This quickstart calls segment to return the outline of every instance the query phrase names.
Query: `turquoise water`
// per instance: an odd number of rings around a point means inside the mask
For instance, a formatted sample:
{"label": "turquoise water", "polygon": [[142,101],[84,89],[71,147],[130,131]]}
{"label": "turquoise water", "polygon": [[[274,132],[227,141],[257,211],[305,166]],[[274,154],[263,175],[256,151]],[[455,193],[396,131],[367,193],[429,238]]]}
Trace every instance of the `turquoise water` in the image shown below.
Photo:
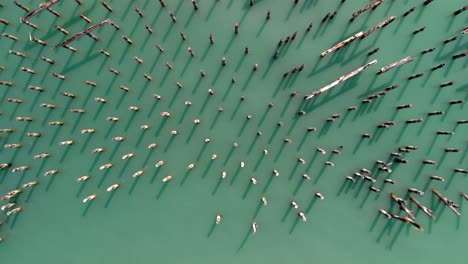
{"label": "turquoise water", "polygon": [[[0,16],[10,21],[10,26],[0,25],[1,31],[18,36],[17,42],[1,37],[2,54],[0,80],[15,82],[13,87],[0,86],[0,128],[14,128],[16,132],[0,135],[1,144],[22,143],[22,149],[1,149],[0,163],[11,162],[13,167],[29,165],[30,169],[22,173],[0,170],[0,193],[5,193],[26,182],[38,179],[39,185],[22,193],[17,202],[24,211],[8,219],[2,214],[0,253],[3,261],[62,263],[145,263],[149,262],[190,263],[307,263],[392,263],[396,261],[417,263],[462,262],[468,257],[463,247],[467,228],[466,216],[456,217],[433,198],[429,188],[435,187],[464,208],[459,191],[467,192],[465,175],[453,173],[453,168],[467,168],[467,125],[456,125],[456,120],[467,119],[466,104],[448,106],[448,100],[467,99],[466,59],[451,60],[451,55],[464,51],[466,40],[463,36],[442,48],[442,41],[458,34],[466,24],[466,15],[452,16],[453,11],[463,6],[464,0],[436,1],[423,8],[422,1],[385,1],[376,11],[364,13],[350,25],[350,15],[370,1],[302,1],[294,8],[291,1],[257,1],[251,9],[245,1],[198,1],[200,9],[194,13],[191,1],[168,1],[164,10],[157,1],[107,1],[114,8],[111,14],[97,2],[87,1],[80,7],[73,1],[63,1],[53,7],[62,17],[44,12],[30,20],[40,27],[36,30],[17,22],[26,12],[11,3],[4,3]],[[419,232],[400,222],[388,221],[376,212],[380,207],[404,216],[395,206],[391,211],[391,191],[403,197],[410,186],[427,192],[419,201],[433,209],[438,218],[433,222],[419,211],[417,220],[426,230]],[[399,183],[395,186],[383,184],[384,173],[378,174],[375,186],[383,190],[381,196],[368,191],[368,183],[358,181],[354,186],[345,185],[344,177],[363,167],[375,170],[374,160],[388,160],[389,153],[404,145],[416,145],[418,150],[405,155],[410,164],[394,166],[390,177]],[[73,34],[108,17],[121,26],[120,32],[107,25],[94,32],[100,39],[97,43],[86,36],[70,45],[79,50],[75,53],[65,49],[50,50],[52,46],[68,37],[52,28],[57,23]],[[304,106],[303,96],[374,59],[378,64]],[[368,29],[391,15],[399,17],[390,26],[321,59],[320,53],[357,32]],[[415,61],[383,75],[374,75],[379,68],[409,55],[417,57]],[[271,59],[279,39],[295,32],[299,34],[273,64]],[[393,84],[401,86],[366,107],[360,100]],[[308,222],[301,222],[289,205],[294,198],[307,216]],[[304,63],[306,69],[284,81],[282,73]],[[376,125],[392,119],[398,123],[378,136]],[[320,22],[325,13],[339,9],[337,16],[324,26]],[[28,32],[48,43],[47,48],[28,41]],[[52,153],[48,160],[34,160],[31,156],[46,152]],[[421,117],[426,120],[420,124],[404,125],[406,120]],[[53,66],[37,59],[41,54],[57,61]],[[426,117],[428,111],[445,110],[445,116]],[[429,182],[429,175],[445,176],[446,182]],[[28,84],[42,86],[46,92],[40,93],[26,88]],[[455,131],[454,136],[436,136],[436,130]],[[421,165],[424,158],[439,161],[439,166]],[[26,53],[25,59],[9,54],[9,48]],[[444,62],[447,67],[429,74],[429,68]],[[336,113],[344,115],[328,125],[324,120]],[[92,193],[98,197],[87,205],[80,201]],[[425,72],[424,78],[408,81],[408,75]],[[414,108],[395,111],[396,105],[412,103]],[[110,195],[105,188],[115,183],[122,185]],[[16,116],[31,116],[31,123],[15,121]],[[24,136],[24,132],[42,132],[39,139]],[[38,106],[42,103],[54,103],[57,109],[49,110]],[[130,176],[142,168],[146,172],[136,181]],[[84,174],[92,178],[83,185],[75,181]],[[461,153],[443,153],[446,147],[461,148]],[[82,116],[69,112],[72,107],[87,110]],[[66,75],[64,82],[51,76],[51,71]],[[438,84],[454,80],[456,85],[441,89]],[[415,12],[403,19],[401,15],[415,4]],[[41,174],[52,169],[60,170],[58,174],[46,177]],[[420,50],[437,47],[435,52],[420,56]],[[58,145],[63,140],[74,140],[75,144],[68,147]],[[89,153],[97,146],[107,150],[99,155]],[[36,70],[34,75],[19,71],[20,66]],[[101,47],[113,54],[108,58],[96,51]],[[375,134],[373,140],[360,140],[363,133]],[[382,50],[370,58],[366,54],[377,46]],[[253,220],[259,224],[259,231],[253,235],[251,228]],[[47,121],[64,121],[61,127],[49,126]],[[109,115],[121,118],[114,124],[105,120]],[[98,169],[107,162],[114,166],[105,172]],[[78,16],[80,12],[92,19],[90,25]],[[7,98],[23,99],[21,104],[7,103]],[[149,36],[143,24],[151,25],[155,33]],[[93,100],[95,96],[107,99],[105,106]],[[86,128],[96,128],[95,134],[80,134]],[[223,214],[222,223],[214,226],[217,213]],[[344,147],[341,155],[330,154],[340,145]],[[134,44],[129,46],[120,36],[128,35]],[[122,72],[117,77],[108,71],[109,66]],[[61,96],[60,92],[75,93],[76,99]],[[23,1],[32,10],[39,1]],[[410,33],[423,26],[428,29],[414,36]],[[316,191],[325,195],[324,201],[313,198]],[[240,22],[239,35],[234,35],[234,22]],[[177,16],[177,23],[171,23],[169,9]],[[268,197],[268,207],[261,206],[261,196]],[[304,30],[312,20],[314,27],[307,35]],[[327,155],[316,154],[316,147],[326,149]],[[360,110],[347,113],[346,108],[358,105]],[[313,177],[310,182],[301,179],[303,172]],[[169,110],[172,115],[166,120],[159,114]],[[186,49],[190,46],[197,55],[192,59]],[[159,144],[152,152],[146,148],[152,142]],[[167,163],[160,169],[154,166],[160,159]],[[122,160],[121,155],[135,153],[132,159]],[[126,137],[120,144],[111,139],[116,136]],[[215,45],[209,46],[209,33],[214,35]],[[143,19],[132,9],[139,7],[144,14]],[[84,80],[97,82],[97,87],[85,85]],[[174,178],[165,184],[161,180],[169,174]],[[139,106],[140,112],[129,111],[128,106]],[[128,94],[119,89],[119,85],[130,87]],[[295,113],[305,109],[309,114],[300,117]],[[317,132],[306,133],[307,127],[317,127]],[[153,99],[154,92],[162,96],[161,102]],[[265,22],[267,10],[271,10],[272,18]],[[188,41],[181,41],[180,30],[185,33]],[[144,72],[152,76],[152,82],[143,78]],[[296,162],[299,157],[307,161],[306,166]],[[252,73],[252,66],[259,63],[259,71]],[[145,132],[138,127],[144,124],[151,126]],[[273,177],[272,169],[280,171],[280,177]],[[161,54],[154,44],[160,45],[166,50]],[[326,160],[334,162],[334,167],[324,166]],[[195,168],[189,172],[186,166],[195,162]],[[143,59],[143,64],[138,65],[133,56]],[[257,186],[250,183],[250,177],[257,178]],[[200,78],[199,70],[206,71],[206,78]],[[165,68],[165,61],[173,66],[172,71]],[[227,172],[227,179],[221,180],[222,170]],[[291,145],[283,143],[284,138],[292,139]],[[197,127],[192,121],[197,118],[202,121]],[[268,149],[269,154],[263,158],[262,149]],[[228,65],[220,66],[224,55]],[[269,101],[275,105],[266,113]],[[176,137],[169,133],[173,130],[180,132]],[[208,96],[208,89],[214,89],[214,95]],[[244,56],[245,45],[251,52]],[[298,97],[289,95],[298,90]]]}

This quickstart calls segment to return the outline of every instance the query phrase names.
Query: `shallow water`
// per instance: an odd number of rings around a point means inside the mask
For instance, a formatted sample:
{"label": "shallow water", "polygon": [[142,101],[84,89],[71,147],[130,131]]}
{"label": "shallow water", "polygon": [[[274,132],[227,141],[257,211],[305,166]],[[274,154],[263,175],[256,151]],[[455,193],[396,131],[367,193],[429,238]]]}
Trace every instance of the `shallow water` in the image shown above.
{"label": "shallow water", "polygon": [[[458,34],[466,24],[466,15],[452,16],[465,2],[460,0],[436,1],[423,8],[422,1],[386,1],[374,11],[364,13],[352,23],[348,22],[351,15],[370,1],[301,1],[295,8],[290,1],[259,1],[250,9],[244,0],[198,1],[200,9],[194,13],[191,1],[168,1],[164,10],[157,1],[108,1],[114,11],[110,13],[96,1],[85,1],[81,7],[73,1],[63,1],[53,7],[62,17],[44,12],[30,20],[40,27],[36,31],[18,21],[26,12],[9,2],[0,10],[0,17],[10,20],[8,27],[0,23],[0,31],[15,35],[20,41],[0,38],[2,53],[0,79],[15,82],[13,87],[0,86],[0,128],[15,128],[15,133],[0,135],[1,144],[22,143],[22,149],[1,149],[0,163],[11,162],[13,167],[29,165],[30,169],[22,173],[0,170],[0,193],[5,193],[26,182],[39,180],[38,186],[24,192],[17,201],[24,211],[8,219],[2,213],[0,256],[5,262],[90,263],[146,263],[151,261],[177,263],[351,263],[393,263],[397,261],[418,263],[463,262],[468,256],[463,246],[468,228],[466,216],[458,217],[436,201],[430,190],[433,186],[463,207],[460,191],[467,192],[465,175],[453,173],[453,168],[467,168],[467,125],[456,125],[456,120],[467,119],[466,104],[448,106],[448,100],[467,99],[466,59],[451,60],[451,55],[464,51],[467,42],[464,36],[442,48],[442,41]],[[405,197],[407,187],[419,188],[427,193],[418,199],[433,210],[438,218],[434,222],[419,211],[417,221],[426,229],[422,233],[400,222],[387,220],[376,212],[380,208],[402,215],[392,204],[390,192]],[[418,150],[405,155],[410,164],[394,166],[391,176],[379,172],[375,186],[383,190],[381,196],[368,191],[368,182],[346,183],[344,177],[363,167],[376,171],[375,159],[388,160],[390,153],[405,145],[416,145]],[[70,44],[79,50],[75,53],[63,48],[51,50],[52,46],[68,38],[52,27],[57,23],[73,34],[108,17],[121,26],[120,32],[107,25],[94,32],[101,39],[97,42],[86,36]],[[357,32],[368,29],[391,15],[399,17],[390,26],[321,59],[320,53]],[[374,59],[379,60],[376,65],[306,104],[302,97]],[[374,75],[379,68],[410,55],[416,57],[415,61],[382,75]],[[298,37],[283,50],[278,60],[271,62],[278,40],[298,30]],[[366,106],[360,100],[393,84],[400,87]],[[307,215],[307,222],[301,222],[289,205],[293,198]],[[283,72],[305,63],[305,70],[284,80]],[[376,126],[388,119],[398,123],[380,134]],[[322,17],[339,8],[337,16],[324,26],[320,24]],[[28,41],[28,32],[48,43],[47,48]],[[31,156],[46,152],[52,153],[48,160],[34,160]],[[447,182],[429,182],[429,175],[445,176]],[[343,114],[336,122],[326,124],[325,119],[336,113]],[[424,123],[405,125],[406,119],[425,118]],[[110,195],[105,188],[118,182],[122,186]],[[455,131],[454,136],[436,136],[436,130]],[[25,59],[9,54],[9,48],[26,53]],[[85,205],[81,200],[94,192],[98,198]],[[423,158],[439,161],[439,166],[422,165]],[[445,110],[445,116],[427,117],[427,112]],[[75,179],[89,174],[92,178],[82,186]],[[26,88],[28,84],[44,87],[43,94]],[[396,105],[412,103],[414,108],[395,111]],[[57,61],[52,66],[37,58],[42,55]],[[136,181],[130,176],[141,168],[146,172]],[[31,116],[31,123],[15,121],[16,116]],[[49,110],[38,106],[42,103],[54,103],[57,109]],[[383,185],[386,176],[398,181],[398,185]],[[69,112],[72,107],[87,110],[82,116]],[[446,62],[444,69],[430,73],[429,68]],[[25,132],[42,132],[40,139],[25,136]],[[64,82],[51,76],[51,71],[66,75]],[[408,76],[424,72],[424,78],[407,81]],[[441,89],[438,84],[454,80],[456,85]],[[461,153],[444,153],[446,147],[463,149]],[[421,56],[420,51],[436,46],[437,51]],[[49,126],[47,121],[64,121],[63,127]],[[63,140],[74,140],[75,144],[68,147],[58,145]],[[99,155],[89,153],[97,146],[107,150]],[[34,75],[19,71],[20,66],[36,70]],[[403,19],[402,14],[414,5],[417,10]],[[101,47],[113,54],[108,58],[96,51]],[[58,175],[43,177],[43,172],[58,169]],[[39,2],[23,0],[23,4],[33,9]],[[220,225],[213,225],[217,213],[224,215]],[[374,139],[360,140],[363,133],[374,133]],[[253,220],[260,226],[257,234],[250,231]],[[79,12],[92,19],[91,25],[78,17]],[[341,156],[330,154],[341,144],[343,148]],[[98,169],[107,162],[114,166],[105,172]],[[370,58],[366,54],[377,46],[381,50]],[[21,104],[7,103],[7,98],[23,99]],[[76,93],[76,99],[61,96],[61,92]],[[86,128],[96,128],[95,134],[80,134]],[[325,201],[314,199],[315,192],[325,194]],[[345,111],[352,104],[361,107],[357,112]],[[411,32],[423,26],[428,28],[413,37]],[[121,35],[130,36],[134,45],[127,45]],[[105,120],[108,116],[120,117],[116,124]],[[120,159],[125,153],[135,153],[129,161]],[[95,96],[107,99],[106,105],[95,102]],[[177,23],[171,23],[169,9],[177,16]],[[261,196],[268,197],[268,207],[261,206]],[[107,71],[109,67],[120,70],[118,77]],[[238,36],[233,34],[235,21],[240,23]],[[143,24],[151,25],[155,34],[148,34]],[[169,110],[172,115],[166,120],[159,114]],[[144,14],[143,19],[132,9],[138,6]],[[192,47],[197,56],[191,58],[186,47]],[[152,152],[146,146],[152,142],[159,144]],[[160,159],[167,163],[160,169],[154,166]],[[272,10],[272,18],[265,22],[266,10]],[[312,20],[314,28],[305,35],[305,29]],[[327,155],[317,154],[316,147],[326,149]],[[209,46],[209,33],[214,35],[215,45]],[[301,179],[304,172],[312,177],[311,182]],[[97,87],[85,85],[84,80],[97,82]],[[140,112],[129,111],[128,106],[139,106]],[[121,143],[111,140],[116,136],[126,137]],[[160,180],[169,175],[174,178],[165,184]],[[119,85],[130,87],[128,94],[119,89]],[[307,127],[317,127],[317,132],[306,133]],[[300,156],[308,162],[305,166],[296,161]],[[300,117],[295,113],[303,109],[309,113]],[[186,34],[188,41],[181,41],[180,30]],[[190,172],[186,168],[191,162],[197,166]],[[144,72],[152,76],[152,82],[143,78]],[[144,124],[151,126],[145,132],[138,127]],[[273,177],[272,169],[280,171],[280,177]],[[154,44],[160,45],[166,50],[161,54]],[[334,162],[334,167],[324,166],[326,160]],[[221,171],[227,171],[227,179],[221,180]],[[143,59],[143,64],[138,65],[133,56]],[[156,101],[152,94],[159,94],[164,99]],[[257,186],[250,183],[250,177],[257,178]],[[206,71],[206,78],[200,78],[199,70]],[[165,61],[174,67],[171,71],[165,68]],[[246,44],[250,49],[249,55],[243,55]],[[254,63],[259,65],[259,71],[251,71]],[[202,121],[197,127],[193,122],[196,117]],[[292,144],[283,143],[284,138],[292,139]],[[262,149],[268,149],[269,155],[263,157]],[[220,66],[224,55],[228,65]],[[180,132],[176,137],[169,133],[173,130]],[[275,105],[267,111],[269,101]],[[298,97],[289,95],[298,90]]]}

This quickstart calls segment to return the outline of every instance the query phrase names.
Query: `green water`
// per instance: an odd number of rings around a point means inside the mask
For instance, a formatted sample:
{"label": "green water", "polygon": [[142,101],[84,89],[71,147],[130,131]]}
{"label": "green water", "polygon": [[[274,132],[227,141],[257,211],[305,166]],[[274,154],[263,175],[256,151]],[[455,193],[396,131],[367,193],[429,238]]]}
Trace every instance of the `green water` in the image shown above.
{"label": "green water", "polygon": [[[162,9],[157,1],[107,1],[114,8],[111,14],[96,1],[84,0],[81,7],[73,1],[63,1],[53,7],[62,17],[44,12],[30,20],[40,27],[36,30],[18,22],[25,12],[10,2],[2,1],[0,17],[11,21],[8,27],[0,23],[0,31],[18,36],[17,42],[2,37],[0,80],[13,81],[15,86],[0,86],[0,128],[15,128],[15,133],[0,135],[1,144],[22,143],[22,149],[1,149],[0,163],[11,162],[13,168],[28,164],[31,168],[24,172],[0,171],[0,191],[2,195],[24,183],[38,179],[39,185],[24,192],[17,201],[24,211],[8,219],[2,214],[0,254],[2,263],[207,263],[410,263],[463,263],[468,257],[464,247],[468,224],[466,216],[458,217],[438,203],[429,190],[433,186],[463,207],[460,191],[468,192],[465,175],[453,173],[453,168],[467,168],[467,125],[456,126],[456,121],[468,118],[465,104],[448,107],[448,100],[467,99],[466,59],[451,60],[451,56],[466,49],[466,36],[441,48],[443,40],[458,34],[467,23],[466,14],[451,16],[466,2],[459,0],[437,0],[424,8],[421,1],[385,1],[376,11],[364,13],[350,25],[350,16],[370,1],[301,1],[295,8],[290,1],[259,1],[250,9],[244,0],[199,1],[200,9],[194,13],[191,1],[167,1],[167,9]],[[438,218],[434,222],[419,211],[417,220],[426,230],[419,232],[400,222],[388,221],[376,211],[381,208],[403,215],[395,206],[391,211],[391,191],[405,197],[407,187],[417,187],[427,193],[418,199],[433,210]],[[394,166],[391,176],[399,185],[384,185],[385,172],[378,174],[375,186],[382,189],[381,196],[368,191],[369,182],[344,185],[344,177],[363,167],[375,170],[374,160],[388,160],[389,153],[404,145],[416,145],[419,150],[405,155],[409,165]],[[73,34],[108,17],[121,26],[120,32],[107,25],[94,32],[101,39],[97,42],[86,36],[70,44],[79,50],[75,53],[63,48],[51,50],[52,46],[68,38],[53,28],[57,23]],[[379,61],[376,65],[305,106],[302,97],[375,58]],[[320,60],[320,53],[357,32],[368,29],[391,15],[399,17],[389,26]],[[409,55],[417,57],[414,62],[376,78],[375,73],[379,68]],[[278,40],[298,30],[298,35],[273,64],[272,59]],[[393,84],[401,86],[366,107],[360,103],[362,99]],[[307,215],[307,222],[301,222],[289,205],[293,198]],[[398,124],[377,136],[376,126],[386,120],[394,120]],[[284,82],[283,72],[305,63],[305,69]],[[322,16],[339,8],[339,13],[325,26],[319,26]],[[47,48],[28,41],[28,33],[49,43]],[[336,122],[326,125],[324,121],[334,113],[344,114]],[[34,160],[31,156],[46,152],[52,153],[48,160]],[[445,177],[448,181],[428,183],[430,174]],[[421,117],[426,121],[420,124],[404,125],[406,120]],[[447,115],[427,117],[427,111],[445,110]],[[456,131],[454,136],[436,136],[436,130]],[[94,192],[98,197],[87,205],[80,201]],[[421,165],[424,158],[439,161],[439,166]],[[84,186],[75,180],[84,174],[92,177]],[[9,54],[9,48],[26,53],[25,59]],[[43,87],[46,92],[40,93],[26,88],[29,84]],[[110,195],[105,189],[116,182],[122,185]],[[396,105],[412,103],[414,108],[395,111]],[[41,132],[43,137],[37,139],[25,136],[25,132]],[[37,58],[42,55],[57,61],[52,66]],[[131,175],[142,168],[146,172],[135,182]],[[15,121],[16,116],[31,116],[31,123]],[[409,75],[425,72],[424,78],[408,81]],[[441,63],[447,64],[443,69],[430,73],[429,68]],[[49,110],[38,106],[42,103],[54,103],[57,109]],[[443,153],[446,147],[461,148],[461,153]],[[72,107],[87,110],[82,116],[69,112]],[[24,0],[23,4],[33,9],[40,1]],[[51,76],[51,71],[66,75],[64,82]],[[441,89],[438,84],[454,80],[456,85]],[[401,15],[415,4],[415,12],[403,19]],[[47,121],[64,121],[62,127],[48,126]],[[360,140],[363,133],[375,134],[374,140]],[[435,52],[420,56],[420,50],[437,47]],[[112,54],[109,59],[96,51],[101,47]],[[342,156],[330,153],[340,145],[344,146]],[[89,153],[97,146],[107,150],[99,155]],[[58,169],[58,175],[43,177],[43,172]],[[152,25],[155,34],[149,36],[143,24]],[[110,162],[114,165],[107,171],[98,170],[100,166]],[[423,26],[428,28],[412,38],[411,32]],[[350,105],[361,106],[362,110],[346,113]],[[78,17],[79,12],[92,19],[91,25]],[[20,71],[21,66],[36,70],[35,75]],[[222,224],[214,225],[215,215],[223,214]],[[62,96],[60,92],[76,93],[75,100]],[[168,110],[173,115],[165,121],[159,114]],[[258,222],[259,230],[253,235],[251,228],[252,221]],[[72,146],[58,146],[63,140],[75,140]],[[105,120],[109,115],[121,118],[114,124]],[[382,49],[370,58],[366,53],[376,47]],[[7,98],[23,99],[21,104],[7,103]],[[268,207],[260,206],[261,196],[268,197]],[[96,128],[95,134],[80,134],[86,128]],[[316,191],[326,196],[322,202],[313,197]],[[235,21],[240,22],[239,35],[233,34]],[[307,35],[304,30],[312,20],[315,26]],[[124,34],[133,40],[131,47],[120,36]],[[159,144],[152,152],[145,147],[152,142]],[[105,106],[95,101],[95,97],[107,98]],[[316,147],[326,149],[327,155],[316,154]],[[168,13],[171,9],[178,22],[173,24]],[[143,19],[132,9],[138,6],[144,14]],[[160,102],[151,97],[154,92],[164,97]],[[167,163],[160,169],[154,166],[160,159]],[[120,159],[125,153],[135,153],[129,160]],[[186,50],[190,45],[196,54],[193,59]],[[110,66],[122,73],[116,76],[108,71]],[[209,33],[214,35],[215,45],[209,46]],[[97,82],[97,87],[85,85],[84,80]],[[139,106],[140,112],[129,111],[128,106]],[[298,117],[296,113],[304,108],[308,115]],[[319,129],[305,136],[308,126]],[[302,173],[311,175],[311,181],[303,181]],[[169,175],[174,178],[165,184],[160,180]],[[119,89],[119,85],[130,87],[128,94]],[[197,164],[190,173],[186,168],[191,162]],[[179,31],[186,33],[187,41],[180,40]],[[305,166],[296,161],[300,156],[308,162]],[[116,136],[126,137],[119,143],[111,139]],[[271,10],[272,18],[265,22],[267,10]],[[205,70],[207,77],[201,80],[199,70]],[[332,161],[336,167],[324,166],[326,160]],[[259,71],[252,73],[252,66],[259,63]],[[250,177],[257,178],[257,185],[250,185]],[[151,126],[144,132],[138,127],[144,124]],[[280,177],[273,177],[272,169],[280,171]],[[154,44],[160,45],[166,50],[161,54]],[[265,116],[269,101],[275,104]],[[221,180],[221,171],[227,171],[227,179]],[[143,59],[143,64],[138,65],[133,56]],[[244,55],[245,45],[250,46],[250,54]],[[152,82],[144,78],[143,73],[152,75]],[[297,97],[289,97],[292,91],[300,91]],[[172,71],[165,68],[165,61],[173,66]],[[185,85],[178,92],[176,81]],[[202,121],[197,127],[193,122],[196,117]],[[284,138],[292,139],[291,145],[283,143]],[[263,158],[262,149],[268,149],[269,154]],[[223,55],[228,65],[220,66]],[[177,130],[180,135],[172,136],[170,130]],[[193,103],[189,108],[183,103],[188,100]],[[208,96],[210,88],[216,92]]]}

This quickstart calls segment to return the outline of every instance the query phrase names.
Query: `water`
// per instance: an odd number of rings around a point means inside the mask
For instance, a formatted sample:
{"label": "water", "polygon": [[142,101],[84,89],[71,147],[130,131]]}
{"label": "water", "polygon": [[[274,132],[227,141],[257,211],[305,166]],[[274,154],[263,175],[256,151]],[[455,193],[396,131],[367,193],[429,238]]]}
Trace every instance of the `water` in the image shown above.
{"label": "water", "polygon": [[[465,104],[448,107],[448,101],[466,97],[466,59],[450,60],[451,56],[464,50],[467,40],[463,37],[441,48],[442,41],[459,33],[466,24],[466,15],[452,17],[452,12],[465,4],[461,0],[435,1],[423,9],[421,1],[385,1],[376,11],[363,13],[354,23],[348,23],[352,13],[366,5],[369,1],[303,1],[295,7],[288,1],[257,1],[252,9],[243,1],[199,1],[200,10],[194,13],[191,1],[168,1],[165,10],[155,1],[107,1],[114,7],[111,14],[97,2],[87,1],[80,7],[73,1],[63,1],[53,7],[62,17],[44,12],[30,20],[40,27],[36,30],[17,22],[26,13],[10,2],[0,9],[0,16],[11,22],[0,31],[18,36],[20,41],[0,38],[3,54],[1,64],[8,68],[0,72],[0,79],[15,82],[13,87],[1,86],[0,128],[15,128],[15,133],[0,135],[2,144],[23,143],[20,150],[1,149],[0,163],[11,162],[13,167],[29,165],[30,169],[23,173],[0,172],[0,192],[4,194],[23,183],[38,179],[39,185],[21,195],[17,204],[25,209],[15,217],[2,217],[0,254],[5,262],[90,263],[168,262],[179,263],[285,263],[289,262],[342,263],[393,263],[397,260],[419,263],[461,262],[468,257],[463,245],[467,226],[466,216],[457,217],[435,200],[429,190],[433,186],[463,207],[460,191],[466,192],[464,175],[452,173],[454,167],[466,168],[467,126],[455,126],[457,120],[467,118]],[[405,156],[411,163],[394,167],[390,177],[400,184],[383,186],[384,173],[379,173],[375,187],[383,189],[380,196],[368,191],[368,183],[343,186],[344,177],[363,167],[373,169],[375,159],[388,160],[389,153],[404,145],[418,145],[418,150]],[[427,193],[418,200],[434,210],[438,220],[431,221],[419,211],[417,220],[426,230],[421,233],[399,222],[388,221],[376,211],[381,208],[403,215],[397,208],[391,209],[390,191],[404,197],[409,186],[422,189]],[[120,32],[107,25],[93,32],[101,38],[96,42],[86,36],[70,45],[78,49],[75,54],[65,49],[50,50],[52,46],[68,37],[52,28],[57,23],[73,34],[108,17],[121,26]],[[302,96],[376,58],[378,64],[319,97],[310,104],[303,105]],[[357,32],[368,29],[391,15],[399,16],[390,26],[321,59],[320,53]],[[358,111],[347,113],[346,109],[392,84],[400,84],[399,88]],[[278,40],[298,30],[298,36],[273,65],[271,60]],[[410,55],[417,57],[414,62],[376,78],[375,73],[379,68]],[[304,63],[306,68],[283,84],[282,73]],[[288,202],[296,200],[309,219],[301,223]],[[379,135],[375,127],[386,120],[395,120],[398,124]],[[339,8],[338,15],[326,26],[319,25],[323,15]],[[47,48],[28,41],[28,32],[48,43]],[[323,120],[338,112],[344,116],[328,126]],[[9,48],[28,54],[26,60],[7,53]],[[46,152],[52,153],[48,160],[34,160],[31,156]],[[427,183],[429,175],[440,175],[448,181]],[[53,66],[38,60],[39,54],[57,60]],[[420,124],[404,125],[405,120],[421,117],[426,121]],[[428,111],[445,110],[446,116],[426,117]],[[74,181],[84,174],[92,177],[84,186]],[[43,94],[26,88],[28,84],[40,86],[47,90]],[[435,136],[437,130],[456,131],[454,136]],[[446,67],[431,74],[428,70],[439,63],[447,63]],[[439,160],[439,166],[421,165],[423,159]],[[98,197],[87,205],[80,201],[94,192]],[[16,116],[32,116],[33,123],[15,121]],[[105,188],[119,182],[122,186],[110,195]],[[456,86],[439,89],[439,83],[455,80]],[[41,132],[43,136],[38,139],[24,136],[24,132]],[[460,148],[464,152],[444,154],[444,147]],[[418,9],[402,20],[401,15],[415,4]],[[407,77],[420,72],[426,73],[423,78],[407,81]],[[136,184],[131,175],[141,169],[145,171]],[[69,111],[73,107],[87,110],[81,117]],[[17,105],[6,102],[6,98],[20,98],[24,103]],[[49,110],[38,106],[42,103],[54,103],[57,109]],[[414,108],[396,111],[395,106],[412,103]],[[17,69],[28,66],[37,72],[34,76]],[[73,147],[58,146],[63,140],[75,140]],[[62,127],[48,126],[47,121],[65,121]],[[360,140],[363,133],[376,134],[373,140]],[[45,177],[41,174],[53,168],[60,174]],[[109,162],[114,166],[107,171],[100,171],[98,167]],[[78,17],[81,12],[93,20],[90,25]],[[101,47],[112,54],[109,59],[96,51]],[[52,77],[51,71],[66,75],[65,81]],[[330,153],[340,145],[344,146],[342,156]],[[89,153],[97,146],[107,150],[99,155]],[[420,50],[437,47],[435,52],[421,56]],[[412,37],[411,32],[425,25],[427,30]],[[254,235],[251,230],[252,221],[259,223],[259,231]],[[376,46],[382,49],[372,57],[365,55]],[[155,34],[149,36],[143,24],[152,25]],[[219,226],[213,224],[217,213],[224,215]],[[233,35],[234,22],[240,22],[239,35]],[[121,118],[114,124],[105,120],[109,115]],[[60,92],[76,93],[76,99],[61,96]],[[261,196],[268,197],[268,207],[260,206]],[[93,100],[95,96],[107,99],[105,106]],[[95,134],[80,134],[86,128],[96,128]],[[134,158],[123,161],[121,155],[134,152]],[[129,46],[120,35],[130,36],[134,44]],[[322,202],[313,197],[316,191],[326,196]],[[314,29],[305,36],[304,31],[312,20]],[[168,110],[173,115],[166,120],[159,114]],[[152,152],[145,147],[152,142],[159,144]],[[32,10],[38,1],[23,1]],[[316,154],[316,147],[326,149],[327,155]],[[139,7],[145,16],[140,19],[133,6]],[[272,18],[265,23],[266,10],[272,10]],[[186,50],[190,46],[197,55],[192,59]],[[171,9],[178,22],[173,24],[168,13]],[[160,169],[154,166],[160,159],[167,163]],[[174,179],[164,184],[161,179],[170,174]],[[111,139],[116,136],[126,137],[120,144]],[[214,35],[215,45],[209,46],[209,33]],[[108,71],[109,66],[122,73],[116,76]],[[319,130],[305,135],[307,127],[315,127]],[[311,175],[311,181],[301,180],[302,173]],[[85,85],[84,80],[97,82],[97,87]],[[140,112],[129,111],[128,106],[139,106]],[[119,85],[130,87],[128,94],[119,89]],[[191,162],[197,165],[189,173],[186,167]],[[296,161],[300,156],[308,162],[305,166]],[[299,117],[295,114],[304,109],[309,114]],[[258,185],[250,185],[250,177],[257,178]],[[151,94],[160,94],[163,99],[157,102]],[[188,39],[184,43],[178,34],[184,32]],[[253,63],[259,64],[259,71],[252,73]],[[199,70],[204,70],[208,76],[201,80]],[[248,56],[243,55],[245,45],[251,49]],[[148,124],[150,128],[143,132],[138,126]],[[324,166],[326,160],[332,161],[336,167]],[[272,169],[280,171],[280,177],[273,177]],[[160,45],[166,50],[161,54],[154,44]],[[227,172],[227,178],[220,181],[222,170]],[[268,149],[269,154],[262,159],[262,149]],[[139,66],[132,56],[144,59]],[[152,82],[144,78],[143,73],[152,75]],[[197,127],[192,121],[198,118],[202,121]],[[292,144],[282,143],[285,138],[292,139]],[[228,65],[220,66],[223,55]],[[180,135],[172,136],[170,130],[177,130]],[[183,84],[184,88],[178,89],[175,82]],[[275,104],[265,115],[270,102]],[[299,91],[300,95],[291,97],[293,91]],[[168,71],[165,61],[174,67]],[[247,165],[240,169],[241,160]],[[208,96],[210,88],[216,92]]]}

